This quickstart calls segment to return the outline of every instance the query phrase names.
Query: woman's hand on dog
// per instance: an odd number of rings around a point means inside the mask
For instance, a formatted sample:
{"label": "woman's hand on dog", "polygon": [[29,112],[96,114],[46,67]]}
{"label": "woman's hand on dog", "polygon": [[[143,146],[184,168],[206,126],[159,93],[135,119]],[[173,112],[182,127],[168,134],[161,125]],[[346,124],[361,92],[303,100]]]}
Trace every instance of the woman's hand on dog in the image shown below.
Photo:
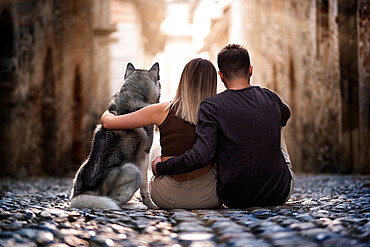
{"label": "woman's hand on dog", "polygon": [[110,110],[106,110],[103,114],[101,118],[101,123],[103,127],[109,129],[107,125],[107,123],[109,120],[110,122],[112,118],[116,116],[108,111]]}

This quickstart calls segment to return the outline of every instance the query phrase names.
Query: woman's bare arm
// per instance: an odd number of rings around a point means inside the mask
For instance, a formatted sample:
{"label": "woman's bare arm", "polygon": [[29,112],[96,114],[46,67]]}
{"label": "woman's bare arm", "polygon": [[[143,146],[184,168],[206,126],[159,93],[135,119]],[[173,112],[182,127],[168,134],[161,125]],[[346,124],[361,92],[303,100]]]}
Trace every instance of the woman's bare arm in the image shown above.
{"label": "woman's bare arm", "polygon": [[161,103],[150,105],[139,110],[131,113],[117,116],[109,112],[108,110],[104,112],[101,118],[101,122],[104,128],[109,129],[133,129],[147,126],[153,124],[159,125],[163,122],[167,115],[167,111],[165,110],[169,103],[165,102],[166,103]]}

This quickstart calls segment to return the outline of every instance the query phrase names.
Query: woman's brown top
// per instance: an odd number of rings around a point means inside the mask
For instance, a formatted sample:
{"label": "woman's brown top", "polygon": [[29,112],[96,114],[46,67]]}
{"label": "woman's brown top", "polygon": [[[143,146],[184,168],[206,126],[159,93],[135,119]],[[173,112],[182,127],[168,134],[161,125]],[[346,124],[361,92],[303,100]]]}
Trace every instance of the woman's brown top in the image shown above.
{"label": "woman's brown top", "polygon": [[180,118],[175,115],[175,110],[171,109],[168,114],[165,120],[158,126],[160,131],[160,143],[162,150],[162,156],[178,156],[184,153],[188,150],[192,149],[196,139],[195,125],[192,124]]}
{"label": "woman's brown top", "polygon": [[[191,149],[195,143],[197,136],[196,137],[195,125],[192,124],[176,116],[174,109],[170,109],[166,118],[162,123],[158,126],[160,131],[160,142],[162,154],[162,161],[164,161],[171,157],[178,156],[183,154],[187,151]],[[201,176],[207,173],[213,166],[211,163],[205,167],[189,173],[176,175],[171,175],[172,178],[180,182],[193,179]]]}

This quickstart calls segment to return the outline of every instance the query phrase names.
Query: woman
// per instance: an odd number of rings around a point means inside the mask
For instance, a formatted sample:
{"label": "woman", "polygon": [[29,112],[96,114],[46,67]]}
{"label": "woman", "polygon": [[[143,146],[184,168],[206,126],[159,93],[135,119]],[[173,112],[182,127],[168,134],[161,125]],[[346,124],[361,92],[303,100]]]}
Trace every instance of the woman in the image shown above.
{"label": "woman", "polygon": [[[173,101],[151,105],[129,114],[121,115],[117,116],[106,111],[103,115],[101,121],[104,128],[111,129],[132,129],[147,126],[153,124],[158,126],[160,133],[160,141],[162,152],[162,160],[183,154],[188,150],[192,148],[196,140],[195,126],[198,119],[197,117],[200,104],[204,99],[216,94],[217,82],[217,73],[212,63],[205,59],[196,58],[192,60],[185,65],[181,76],[176,95]],[[221,203],[216,193],[216,170],[211,162],[205,167],[189,173],[176,175],[169,175],[157,177],[153,177],[150,183],[150,190],[152,199],[159,207],[167,209],[180,208],[189,209],[212,208],[216,207]]]}

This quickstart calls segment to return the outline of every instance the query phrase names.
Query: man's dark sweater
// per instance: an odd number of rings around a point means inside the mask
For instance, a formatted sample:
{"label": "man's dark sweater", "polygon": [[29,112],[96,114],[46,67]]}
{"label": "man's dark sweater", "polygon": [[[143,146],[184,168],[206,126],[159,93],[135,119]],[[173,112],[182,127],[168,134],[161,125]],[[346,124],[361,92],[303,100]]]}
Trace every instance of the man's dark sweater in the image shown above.
{"label": "man's dark sweater", "polygon": [[156,169],[159,175],[185,173],[196,170],[206,165],[212,160],[216,162],[218,171],[217,191],[224,204],[229,207],[236,208],[243,208],[253,206],[279,205],[284,203],[289,193],[291,176],[280,148],[281,127],[285,126],[290,116],[290,111],[287,105],[283,103],[278,95],[270,90],[255,86],[251,86],[240,90],[227,90],[219,94],[206,99],[200,106],[198,123],[196,127],[197,140],[193,148],[182,155],[157,164]]}

